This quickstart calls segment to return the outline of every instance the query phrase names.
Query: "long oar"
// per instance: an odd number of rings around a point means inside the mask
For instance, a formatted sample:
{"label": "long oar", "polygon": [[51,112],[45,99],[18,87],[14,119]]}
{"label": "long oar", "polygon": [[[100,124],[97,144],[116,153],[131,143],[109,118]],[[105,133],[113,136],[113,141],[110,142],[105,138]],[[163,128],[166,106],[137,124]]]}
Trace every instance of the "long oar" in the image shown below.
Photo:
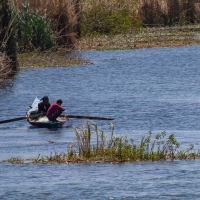
{"label": "long oar", "polygon": [[24,120],[22,119],[27,119],[27,117],[23,116],[24,117],[19,117],[5,120],[0,121],[0,124],[7,123],[15,121]]}
{"label": "long oar", "polygon": [[60,115],[63,117],[74,118],[84,119],[99,120],[114,120],[114,118],[101,117],[87,116],[73,115],[65,114]]}
{"label": "long oar", "polygon": [[[9,122],[18,121],[26,119],[28,119],[28,117],[24,116],[20,117],[4,120],[0,121],[0,124],[9,123]],[[29,116],[32,118],[36,118],[43,115],[44,114],[42,114],[38,113],[40,114],[36,114]]]}
{"label": "long oar", "polygon": [[[114,120],[114,118],[98,117],[91,116],[87,116],[73,115],[63,114],[59,116],[64,117],[73,118],[84,119],[99,120]],[[12,122],[17,121],[23,120],[29,118],[25,116],[21,116],[23,117],[19,117],[5,120],[1,120],[0,123],[1,124]],[[31,115],[31,118],[34,118],[32,117],[36,118],[43,115],[44,114],[34,114],[36,115]]]}

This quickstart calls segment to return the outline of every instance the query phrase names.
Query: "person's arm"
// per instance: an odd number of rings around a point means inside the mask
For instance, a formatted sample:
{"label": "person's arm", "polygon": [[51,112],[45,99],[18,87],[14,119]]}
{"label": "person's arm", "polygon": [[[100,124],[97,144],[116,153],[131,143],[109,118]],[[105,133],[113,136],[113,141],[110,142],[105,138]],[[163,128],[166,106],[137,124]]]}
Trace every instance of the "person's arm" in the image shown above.
{"label": "person's arm", "polygon": [[65,109],[65,108],[57,104],[57,108],[62,111],[66,110]]}
{"label": "person's arm", "polygon": [[46,107],[47,108],[47,112],[50,107],[51,105],[49,102]]}

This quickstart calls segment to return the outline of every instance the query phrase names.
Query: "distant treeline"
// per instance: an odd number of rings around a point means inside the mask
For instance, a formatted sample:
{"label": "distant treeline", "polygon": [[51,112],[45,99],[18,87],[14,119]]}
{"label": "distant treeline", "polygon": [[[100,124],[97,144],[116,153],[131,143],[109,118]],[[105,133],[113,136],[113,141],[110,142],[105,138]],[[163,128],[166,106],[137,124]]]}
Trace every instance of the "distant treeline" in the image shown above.
{"label": "distant treeline", "polygon": [[130,32],[134,34],[137,30],[138,27],[161,26],[169,26],[199,23],[200,19],[200,8],[198,0],[52,0],[1,0],[0,5],[0,49],[1,55],[6,64],[10,63],[3,55],[4,51],[11,59],[15,70],[17,64],[16,60],[17,51],[24,51],[37,49],[44,50],[48,49],[54,46],[62,46],[70,48],[73,48],[78,38],[86,36],[104,34],[110,34],[112,35]]}

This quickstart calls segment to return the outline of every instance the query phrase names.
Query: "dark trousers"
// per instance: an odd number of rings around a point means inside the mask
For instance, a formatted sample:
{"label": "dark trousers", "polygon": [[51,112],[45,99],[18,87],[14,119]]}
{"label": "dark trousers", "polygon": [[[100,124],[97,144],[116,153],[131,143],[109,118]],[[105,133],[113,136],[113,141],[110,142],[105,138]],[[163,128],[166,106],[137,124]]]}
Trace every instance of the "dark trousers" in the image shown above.
{"label": "dark trousers", "polygon": [[48,116],[47,116],[50,121],[56,121],[56,118],[60,116],[63,111],[59,110],[56,111],[50,115]]}

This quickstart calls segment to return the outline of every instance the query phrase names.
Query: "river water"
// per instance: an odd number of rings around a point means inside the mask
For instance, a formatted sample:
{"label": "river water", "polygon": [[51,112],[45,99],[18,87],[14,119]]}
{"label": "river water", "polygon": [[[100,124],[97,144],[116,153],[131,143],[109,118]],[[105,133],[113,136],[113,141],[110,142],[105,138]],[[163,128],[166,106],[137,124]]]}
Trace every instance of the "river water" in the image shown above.
{"label": "river water", "polygon": [[[11,90],[7,91],[0,90],[0,120],[23,116],[26,112],[36,96],[40,98],[45,95],[49,96],[51,103],[59,98],[63,99],[63,104],[68,114],[108,117],[114,117],[115,134],[126,134],[130,137],[139,138],[151,131],[156,134],[164,130],[169,134],[174,133],[176,138],[181,144],[182,148],[186,149],[190,143],[194,145],[196,150],[200,148],[200,125],[199,121],[200,103],[200,69],[199,64],[200,46],[187,46],[183,47],[161,48],[115,51],[81,51],[82,57],[92,59],[93,64],[86,66],[59,67],[32,69],[21,69]],[[193,161],[179,161],[128,163],[122,164],[95,163],[85,164],[30,164],[16,165],[0,163],[0,199],[125,199],[200,199],[200,192],[198,187],[200,180],[199,160]],[[50,152],[66,152],[68,144],[74,141],[75,137],[73,127],[81,127],[86,121],[79,119],[71,119],[69,123],[72,127],[53,130],[34,128],[25,120],[0,125],[0,161],[14,157],[31,158],[39,155],[50,155]],[[108,131],[110,122],[104,121],[96,121],[97,125]]]}

